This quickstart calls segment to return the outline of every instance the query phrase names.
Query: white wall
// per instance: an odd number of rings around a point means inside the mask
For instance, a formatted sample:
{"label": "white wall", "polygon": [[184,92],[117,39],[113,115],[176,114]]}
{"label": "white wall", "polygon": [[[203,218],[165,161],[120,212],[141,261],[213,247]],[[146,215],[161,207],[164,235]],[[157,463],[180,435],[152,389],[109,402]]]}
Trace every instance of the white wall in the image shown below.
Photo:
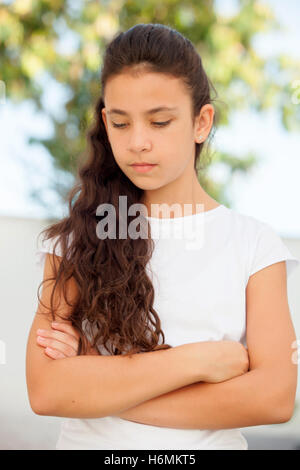
{"label": "white wall", "polygon": [[37,306],[37,300],[36,293],[38,285],[42,279],[42,269],[35,265],[36,236],[45,226],[45,222],[39,220],[5,217],[0,217],[0,264],[1,308],[0,339],[5,342],[6,350],[6,364],[0,364],[1,401],[0,406],[0,449],[49,449],[54,448],[61,418],[45,417],[35,415],[30,408],[27,393],[25,370],[26,347],[28,335]]}
{"label": "white wall", "polygon": [[[40,416],[33,414],[28,401],[25,372],[26,347],[28,335],[37,306],[37,288],[42,279],[42,269],[35,264],[36,260],[35,255],[37,236],[50,222],[41,220],[7,217],[0,217],[0,262],[1,310],[0,339],[5,343],[6,363],[0,365],[1,400],[0,405],[0,449],[54,449],[58,434],[61,418]],[[273,436],[294,435],[300,428],[300,405],[291,422],[273,426],[261,426],[242,429],[250,444],[249,437],[267,433]],[[291,276],[288,283],[289,299],[290,308],[297,336],[300,339],[300,297],[297,289],[300,283],[300,271],[298,267]],[[300,239],[283,239],[294,255],[300,259]],[[300,387],[298,387],[297,396],[300,403]]]}

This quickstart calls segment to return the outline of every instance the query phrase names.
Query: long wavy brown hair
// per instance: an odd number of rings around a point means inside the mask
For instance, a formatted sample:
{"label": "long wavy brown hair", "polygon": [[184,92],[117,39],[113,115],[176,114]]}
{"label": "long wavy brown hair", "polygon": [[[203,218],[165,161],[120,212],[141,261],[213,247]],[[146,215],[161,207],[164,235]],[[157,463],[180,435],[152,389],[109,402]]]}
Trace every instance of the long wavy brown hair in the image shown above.
{"label": "long wavy brown hair", "polygon": [[[112,204],[116,211],[116,229],[118,234],[120,221],[119,196],[126,196],[128,206],[140,202],[144,191],[132,183],[117,165],[109,142],[101,111],[104,106],[105,87],[108,79],[129,69],[135,73],[148,71],[161,73],[181,78],[190,94],[192,105],[192,123],[204,105],[213,101],[210,95],[211,88],[217,94],[203,67],[201,58],[190,40],[168,26],[150,23],[136,25],[125,32],[118,33],[106,47],[101,72],[101,95],[95,105],[94,121],[87,133],[88,151],[83,161],[78,165],[75,183],[67,195],[69,215],[43,230],[44,240],[55,239],[53,255],[59,243],[61,260],[58,266],[53,261],[54,277],[43,280],[38,288],[38,298],[40,302],[39,290],[45,281],[55,281],[51,296],[51,315],[55,319],[53,300],[55,289],[60,289],[72,312],[68,318],[80,334],[78,354],[86,354],[88,345],[82,323],[85,319],[93,332],[91,347],[102,345],[112,355],[122,354],[127,355],[172,347],[166,343],[158,314],[153,307],[154,287],[145,269],[154,249],[150,223],[148,227],[148,238],[113,238],[99,239],[95,230],[100,218],[96,214],[97,206],[107,203]],[[66,282],[73,277],[79,293],[75,303],[70,303],[66,296]],[[195,172],[198,166],[203,143],[195,143]],[[128,226],[132,219],[128,214]],[[158,344],[161,335],[163,344]],[[67,319],[56,313],[62,320]],[[213,125],[210,138],[215,129]]]}

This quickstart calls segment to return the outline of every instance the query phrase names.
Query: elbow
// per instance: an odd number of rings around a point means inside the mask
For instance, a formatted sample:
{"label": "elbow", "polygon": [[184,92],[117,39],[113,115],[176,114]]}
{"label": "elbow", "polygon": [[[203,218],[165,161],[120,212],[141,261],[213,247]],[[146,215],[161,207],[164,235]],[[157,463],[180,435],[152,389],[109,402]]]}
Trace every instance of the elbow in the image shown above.
{"label": "elbow", "polygon": [[41,391],[37,391],[34,393],[29,393],[29,403],[32,410],[35,414],[42,416],[55,416],[54,414],[53,405],[53,401],[49,399],[46,395],[46,394]]}
{"label": "elbow", "polygon": [[32,411],[36,414],[42,416],[57,416],[53,410],[52,408],[48,407],[43,404],[38,403],[34,403],[31,407]]}
{"label": "elbow", "polygon": [[273,410],[272,419],[270,423],[271,424],[278,424],[285,423],[291,420],[292,417],[294,412],[294,407],[292,411],[289,408],[288,410],[284,408],[278,408],[274,414],[274,412]]}
{"label": "elbow", "polygon": [[31,397],[29,397],[29,401],[31,410],[36,414],[41,416],[46,415],[45,409],[38,399]]}
{"label": "elbow", "polygon": [[260,381],[260,399],[258,412],[260,416],[264,416],[264,424],[277,424],[289,422],[293,416],[294,412],[297,383],[297,379],[294,374],[293,378],[286,376],[279,376],[279,370],[274,373],[273,369],[269,375],[269,369],[265,369],[260,371],[262,379]]}
{"label": "elbow", "polygon": [[32,411],[36,414],[42,416],[48,416],[48,415],[44,410],[44,409],[38,406],[31,406]]}
{"label": "elbow", "polygon": [[293,378],[293,380],[290,384],[288,388],[289,389],[283,390],[283,391],[282,395],[279,400],[281,404],[281,408],[282,420],[281,422],[287,422],[291,420],[294,414],[296,397],[297,382],[297,378]]}
{"label": "elbow", "polygon": [[272,423],[270,424],[276,424],[285,423],[291,420],[293,416],[294,412],[295,404],[295,397],[292,398],[290,393],[289,395],[285,394],[284,398],[280,397],[272,407],[271,413],[272,419]]}
{"label": "elbow", "polygon": [[287,402],[285,406],[281,406],[281,408],[278,408],[279,412],[279,417],[277,412],[277,423],[285,423],[291,420],[293,416],[294,412],[294,401],[292,405]]}
{"label": "elbow", "polygon": [[33,395],[29,395],[29,401],[30,407],[33,412],[38,415],[44,415],[43,407],[42,407],[40,402],[37,398],[32,396]]}
{"label": "elbow", "polygon": [[52,375],[48,375],[44,369],[43,373],[38,376],[35,374],[27,374],[27,388],[28,398],[31,410],[37,415],[46,416],[55,416],[56,405],[57,401],[57,390],[58,388],[55,384],[56,382]]}

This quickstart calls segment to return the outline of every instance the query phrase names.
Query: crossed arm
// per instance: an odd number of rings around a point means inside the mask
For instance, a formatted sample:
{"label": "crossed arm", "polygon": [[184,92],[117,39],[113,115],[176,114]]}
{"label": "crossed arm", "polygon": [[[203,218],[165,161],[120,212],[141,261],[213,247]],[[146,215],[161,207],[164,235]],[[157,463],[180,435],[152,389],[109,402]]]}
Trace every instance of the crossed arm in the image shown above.
{"label": "crossed arm", "polygon": [[246,293],[247,327],[247,345],[250,362],[249,372],[221,383],[209,383],[201,382],[178,389],[144,402],[117,415],[121,418],[150,425],[175,428],[192,429],[196,428],[211,429],[237,428],[251,426],[287,422],[293,414],[297,382],[297,366],[292,360],[292,345],[296,338],[290,314],[287,296],[286,265],[284,261],[269,266],[252,275],[248,281]]}
{"label": "crossed arm", "polygon": [[[188,382],[179,377],[175,370],[173,380],[178,383],[177,388],[156,386],[157,394],[148,394],[148,400],[143,401],[135,399],[131,391],[132,386],[128,383],[130,398],[127,406],[118,408],[117,401],[124,403],[119,395],[120,391],[113,397],[109,396],[111,413],[124,419],[155,426],[189,429],[224,429],[285,422],[289,420],[293,413],[297,381],[297,366],[292,360],[292,346],[295,340],[295,334],[290,315],[287,298],[285,262],[279,262],[261,270],[250,277],[246,290],[247,302],[247,345],[249,357],[249,371],[242,375],[220,383],[199,382],[184,386]],[[29,343],[27,376],[29,389],[36,390],[39,378],[34,372],[48,362],[50,376],[52,360],[41,356],[30,338]],[[88,413],[97,416],[97,411],[92,403],[98,404],[99,400],[97,386],[101,386],[104,381],[98,366],[95,380],[94,366],[88,357],[81,357],[82,362],[88,367],[91,381],[98,385],[88,390],[93,399],[89,405]],[[69,397],[73,398],[73,390],[67,381],[68,396],[60,396],[61,407],[53,416],[66,416],[65,407],[69,408],[70,416],[78,412],[75,401],[69,402]],[[150,379],[143,367],[137,374],[132,370],[132,380],[136,380],[137,388],[141,389],[140,374],[144,376],[145,382],[150,383]],[[37,404],[41,414],[49,414],[48,407],[45,412],[42,404]],[[59,367],[60,372],[64,371],[69,375],[69,364],[67,368]],[[122,383],[128,382],[126,373]],[[99,412],[103,413],[101,401]],[[137,396],[145,396],[144,391]],[[165,366],[169,367],[168,357]],[[78,398],[80,393],[76,390]]]}
{"label": "crossed arm", "polygon": [[188,429],[217,429],[236,428],[259,425],[279,423],[288,421],[290,417],[287,406],[279,400],[280,394],[276,392],[274,385],[274,372],[259,369],[250,371],[243,375],[220,383],[206,383],[202,382],[186,386],[182,388],[154,398],[116,415],[124,419],[154,426]]}

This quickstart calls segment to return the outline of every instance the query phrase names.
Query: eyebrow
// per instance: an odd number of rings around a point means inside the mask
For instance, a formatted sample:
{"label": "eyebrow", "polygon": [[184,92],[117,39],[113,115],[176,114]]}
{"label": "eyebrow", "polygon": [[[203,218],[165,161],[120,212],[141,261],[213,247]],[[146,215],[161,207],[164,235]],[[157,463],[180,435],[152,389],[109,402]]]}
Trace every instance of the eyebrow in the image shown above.
{"label": "eyebrow", "polygon": [[[156,113],[162,111],[171,111],[178,110],[178,108],[176,107],[158,106],[160,107],[153,108],[143,113],[147,115],[148,115]],[[113,114],[128,115],[128,113],[123,110],[122,110],[114,108],[112,109],[107,111],[107,113],[108,115]]]}

